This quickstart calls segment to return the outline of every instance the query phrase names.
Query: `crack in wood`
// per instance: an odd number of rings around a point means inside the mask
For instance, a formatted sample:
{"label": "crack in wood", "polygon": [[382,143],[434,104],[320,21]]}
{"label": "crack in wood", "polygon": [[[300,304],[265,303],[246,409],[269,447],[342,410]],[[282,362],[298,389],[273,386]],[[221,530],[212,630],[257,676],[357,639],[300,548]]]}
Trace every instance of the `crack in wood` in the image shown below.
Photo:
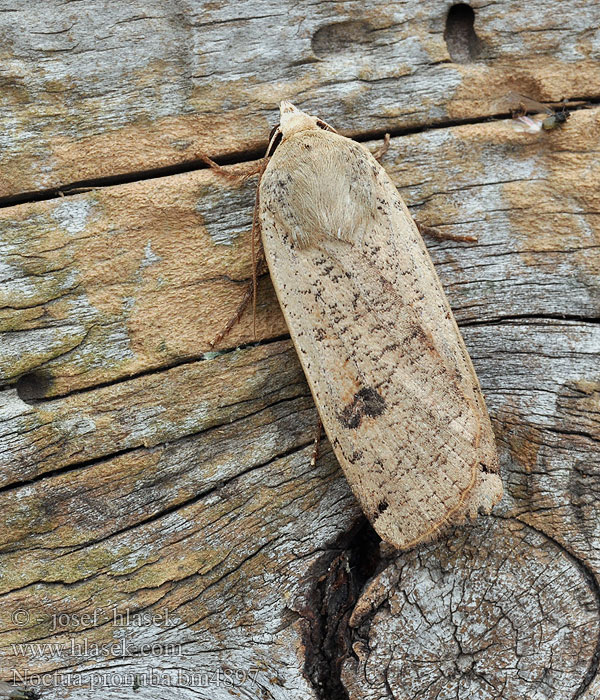
{"label": "crack in wood", "polygon": [[294,609],[306,622],[303,638],[305,647],[305,661],[304,672],[311,682],[319,700],[348,700],[348,694],[341,679],[341,666],[346,655],[352,653],[351,642],[351,633],[348,622],[354,606],[366,582],[382,565],[378,544],[380,540],[365,518],[361,518],[351,532],[343,535],[335,542],[313,567],[309,576],[315,582],[304,604]]}
{"label": "crack in wood", "polygon": [[[47,189],[28,191],[0,197],[0,209],[20,204],[54,199],[80,194],[71,190],[102,188],[208,169],[210,167],[200,158],[180,163],[101,177],[75,181]],[[511,116],[509,112],[497,112],[487,115],[458,119],[444,119],[434,120],[422,125],[397,129],[380,129],[347,135],[360,143],[375,140],[382,140],[387,133],[394,138],[467,125],[481,124],[497,119],[505,119]],[[218,165],[241,165],[262,158],[268,145],[266,141],[258,148],[233,152],[213,158]],[[587,110],[592,109],[600,103],[600,96],[578,96],[569,98],[573,101],[584,101],[588,104],[573,106],[570,111]]]}
{"label": "crack in wood", "polygon": [[[275,407],[291,403],[310,396],[309,393],[300,393],[291,398],[283,398],[233,420],[228,420],[197,431],[191,432],[175,438],[169,437],[146,448],[141,444],[119,450],[99,456],[66,465],[35,476],[30,479],[14,482],[0,486],[0,493],[9,492],[58,476],[87,468],[116,459],[124,455],[140,452],[154,451],[169,445],[176,445],[192,438],[219,430],[225,425],[229,427],[234,426],[262,413],[273,411]],[[273,458],[264,463],[259,463],[248,469],[218,483],[204,492],[200,492],[186,504],[197,501],[222,487],[230,481],[247,472],[268,464],[278,459],[283,458],[313,444],[312,436],[307,442],[283,452],[275,454]],[[233,404],[225,404],[229,406],[251,403],[254,399],[249,399]],[[173,511],[183,507],[184,503],[173,507]],[[164,511],[164,513],[155,515],[157,518],[169,511]]]}

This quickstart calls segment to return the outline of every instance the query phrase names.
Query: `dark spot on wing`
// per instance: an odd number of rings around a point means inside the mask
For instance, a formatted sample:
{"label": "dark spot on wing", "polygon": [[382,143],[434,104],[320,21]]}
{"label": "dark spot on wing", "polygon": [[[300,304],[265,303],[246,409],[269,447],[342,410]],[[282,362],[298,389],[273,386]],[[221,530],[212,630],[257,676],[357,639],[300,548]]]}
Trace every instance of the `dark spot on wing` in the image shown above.
{"label": "dark spot on wing", "polygon": [[338,414],[339,421],[346,427],[353,430],[359,426],[364,416],[371,417],[379,416],[384,412],[386,405],[382,396],[373,387],[368,387],[362,389],[354,395],[352,402],[345,407],[342,412]]}
{"label": "dark spot on wing", "polygon": [[363,456],[363,451],[361,450],[356,450],[358,451],[354,451],[348,458],[348,461],[352,464],[356,463],[357,461],[362,460]]}
{"label": "dark spot on wing", "polygon": [[382,500],[378,503],[377,507],[377,511],[374,512],[372,519],[373,521],[377,519],[380,515],[381,514],[387,510],[389,506],[388,502],[386,500]]}

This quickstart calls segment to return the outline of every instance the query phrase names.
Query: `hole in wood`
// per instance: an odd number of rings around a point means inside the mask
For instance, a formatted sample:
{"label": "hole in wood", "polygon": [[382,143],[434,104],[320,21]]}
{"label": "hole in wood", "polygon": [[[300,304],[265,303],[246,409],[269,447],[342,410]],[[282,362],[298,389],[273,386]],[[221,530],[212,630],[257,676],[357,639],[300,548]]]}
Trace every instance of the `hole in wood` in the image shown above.
{"label": "hole in wood", "polygon": [[473,10],[468,4],[460,3],[452,6],[449,11],[447,16],[444,36],[447,46],[448,52],[453,62],[458,63],[467,63],[476,60],[479,56],[481,52],[481,42],[475,33],[474,26],[475,15]]}
{"label": "hole in wood", "polygon": [[49,373],[41,371],[35,371],[24,375],[19,378],[16,384],[16,390],[18,395],[21,400],[27,403],[34,403],[39,400],[44,398],[47,394],[52,384],[52,378]]}
{"label": "hole in wood", "polygon": [[312,36],[312,49],[315,55],[321,59],[333,54],[352,52],[361,50],[360,45],[365,44],[370,42],[371,25],[366,21],[348,21],[331,24],[321,28]]}

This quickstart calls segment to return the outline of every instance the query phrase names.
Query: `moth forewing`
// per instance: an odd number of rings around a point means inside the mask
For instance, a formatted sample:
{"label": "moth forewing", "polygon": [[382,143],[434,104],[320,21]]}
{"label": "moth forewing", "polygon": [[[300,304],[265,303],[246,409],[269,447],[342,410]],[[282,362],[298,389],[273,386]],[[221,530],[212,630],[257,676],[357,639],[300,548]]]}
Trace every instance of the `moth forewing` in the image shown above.
{"label": "moth forewing", "polygon": [[507,110],[516,113],[524,114],[531,113],[540,113],[553,114],[554,112],[551,108],[544,104],[519,93],[512,91],[502,97],[496,103],[497,109]]}
{"label": "moth forewing", "polygon": [[272,155],[260,182],[259,214],[265,253],[277,295],[327,434],[352,489],[377,532],[385,540],[403,549],[432,537],[445,523],[458,522],[482,508],[488,511],[502,493],[490,424],[474,370],[437,276],[415,224],[389,177],[365,147],[336,133],[321,129],[316,119],[286,104],[282,105],[281,141]]}

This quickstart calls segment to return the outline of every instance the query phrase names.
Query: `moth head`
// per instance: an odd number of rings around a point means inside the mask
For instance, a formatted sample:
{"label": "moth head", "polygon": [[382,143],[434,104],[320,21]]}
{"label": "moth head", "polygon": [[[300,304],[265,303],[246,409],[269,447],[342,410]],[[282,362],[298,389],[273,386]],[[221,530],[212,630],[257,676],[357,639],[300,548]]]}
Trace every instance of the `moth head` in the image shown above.
{"label": "moth head", "polygon": [[271,155],[280,142],[301,131],[307,130],[322,129],[336,133],[334,129],[325,122],[317,117],[308,114],[298,109],[290,101],[282,101],[280,104],[280,123],[271,133],[269,147],[266,155]]}
{"label": "moth head", "polygon": [[300,131],[317,128],[317,118],[299,110],[290,102],[286,101],[282,101],[280,105],[280,129],[284,139]]}

